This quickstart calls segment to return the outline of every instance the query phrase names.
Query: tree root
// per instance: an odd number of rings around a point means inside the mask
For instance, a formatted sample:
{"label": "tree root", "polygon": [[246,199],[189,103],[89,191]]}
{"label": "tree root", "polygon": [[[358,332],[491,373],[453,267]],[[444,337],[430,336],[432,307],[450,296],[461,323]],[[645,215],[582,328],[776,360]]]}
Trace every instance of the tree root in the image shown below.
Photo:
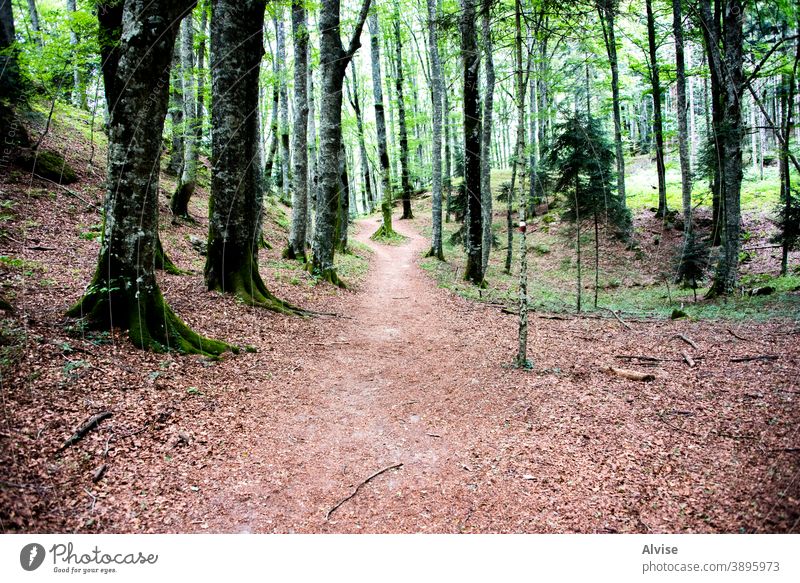
{"label": "tree root", "polygon": [[155,268],[166,272],[173,275],[185,275],[187,272],[179,268],[173,263],[164,250],[160,237],[158,235],[155,254]]}
{"label": "tree root", "polygon": [[191,330],[172,310],[166,302],[158,288],[150,293],[123,290],[123,285],[93,283],[82,299],[67,312],[67,316],[80,318],[92,328],[108,330],[114,327],[127,329],[131,340],[136,347],[157,352],[175,351],[186,354],[197,354],[211,358],[215,358],[227,351],[238,353],[238,348],[223,342],[204,337]]}
{"label": "tree root", "polygon": [[303,316],[308,315],[304,310],[276,297],[269,291],[261,278],[257,268],[249,268],[245,267],[229,275],[224,291],[230,292],[247,304],[254,307],[259,307],[287,315]]}
{"label": "tree root", "polygon": [[342,289],[348,289],[347,283],[340,279],[334,268],[325,269],[323,270],[314,265],[313,261],[309,261],[306,265],[306,270],[314,277],[318,280],[325,281],[333,285]]}
{"label": "tree root", "polygon": [[434,247],[430,247],[432,248],[426,253],[425,258],[434,257],[443,262],[445,262],[446,261],[442,250],[441,249],[437,251]]}

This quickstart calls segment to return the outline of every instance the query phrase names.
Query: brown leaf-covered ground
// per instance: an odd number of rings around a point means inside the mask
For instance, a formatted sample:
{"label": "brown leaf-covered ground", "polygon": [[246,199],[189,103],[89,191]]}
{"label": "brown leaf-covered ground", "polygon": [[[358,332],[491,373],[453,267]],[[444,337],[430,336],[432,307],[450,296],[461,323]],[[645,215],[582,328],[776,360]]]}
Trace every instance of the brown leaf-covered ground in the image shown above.
{"label": "brown leaf-covered ground", "polygon": [[[210,363],[198,357],[138,352],[121,333],[105,336],[66,330],[63,314],[90,279],[98,244],[78,236],[99,219],[93,208],[39,181],[20,175],[3,184],[4,197],[15,201],[15,227],[2,242],[2,255],[26,259],[22,268],[4,268],[4,294],[18,310],[3,329],[18,327],[21,346],[2,373],[0,427],[0,527],[5,532],[785,532],[798,530],[800,479],[800,353],[796,323],[742,324],[676,321],[630,322],[631,331],[613,319],[533,317],[529,349],[536,368],[529,373],[508,367],[516,349],[517,318],[489,305],[475,304],[439,288],[417,265],[427,242],[418,234],[421,221],[395,221],[409,241],[395,247],[368,242],[377,219],[362,220],[356,238],[373,248],[368,275],[347,292],[290,279],[277,261],[283,241],[273,235],[273,250],[263,253],[262,269],[268,284],[281,298],[340,317],[300,319],[264,312],[203,288],[200,259],[185,239],[189,233],[203,237],[205,197],[198,196],[193,209],[198,225],[161,225],[165,247],[178,265],[194,274],[160,277],[167,301],[200,333],[258,349]],[[55,452],[84,420],[105,409],[114,415],[64,453]],[[99,203],[101,176],[81,171],[80,194]],[[654,373],[655,381],[642,383],[610,375],[611,366]],[[326,519],[328,512],[374,472],[401,463],[365,484]],[[777,354],[778,359],[733,363],[730,358]],[[617,358],[636,355],[664,359],[655,363]],[[95,471],[105,464],[105,475],[94,484]],[[697,362],[689,368],[681,353]],[[678,334],[697,343],[693,349]]]}

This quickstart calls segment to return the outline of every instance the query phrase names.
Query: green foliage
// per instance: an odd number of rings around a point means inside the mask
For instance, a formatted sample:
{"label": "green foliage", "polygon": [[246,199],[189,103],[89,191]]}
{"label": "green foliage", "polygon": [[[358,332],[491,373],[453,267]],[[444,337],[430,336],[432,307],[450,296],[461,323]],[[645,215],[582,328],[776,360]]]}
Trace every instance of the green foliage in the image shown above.
{"label": "green foliage", "polygon": [[[793,188],[791,193],[781,192],[781,201],[777,209],[777,216],[775,223],[779,230],[772,238],[771,242],[783,245],[785,242],[789,250],[796,250],[800,245],[800,190]],[[787,206],[787,197],[789,198]]]}
{"label": "green foliage", "polygon": [[578,217],[584,218],[595,214],[603,217],[618,228],[622,234],[630,228],[630,215],[613,189],[613,174],[614,154],[596,119],[580,114],[574,114],[557,127],[558,133],[547,160],[548,166],[555,175],[555,191],[569,193],[566,197],[566,217],[573,221]]}

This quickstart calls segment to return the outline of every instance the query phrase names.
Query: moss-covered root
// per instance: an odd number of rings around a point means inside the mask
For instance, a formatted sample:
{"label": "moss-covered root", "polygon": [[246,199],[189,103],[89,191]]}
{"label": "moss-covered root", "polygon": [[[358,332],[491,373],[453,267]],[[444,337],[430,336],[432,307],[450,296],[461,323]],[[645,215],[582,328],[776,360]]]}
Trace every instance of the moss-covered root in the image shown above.
{"label": "moss-covered root", "polygon": [[426,253],[425,258],[434,257],[443,262],[446,262],[442,249],[437,250],[433,247]]}
{"label": "moss-covered root", "polygon": [[386,221],[371,235],[370,239],[377,241],[383,239],[392,238],[395,236],[395,232],[390,225],[387,227]]}
{"label": "moss-covered root", "polygon": [[257,269],[243,269],[229,275],[227,291],[233,294],[249,305],[263,308],[287,315],[296,315],[303,316],[307,314],[304,310],[274,296],[266,287]]}
{"label": "moss-covered root", "polygon": [[306,270],[314,276],[318,280],[325,281],[333,285],[342,289],[349,289],[345,281],[341,279],[333,268],[327,269],[322,269],[314,265],[312,261],[306,264]]}
{"label": "moss-covered root", "polygon": [[173,275],[185,275],[186,272],[177,267],[170,259],[164,250],[159,236],[157,240],[155,255],[155,268],[166,272]]}
{"label": "moss-covered root", "polygon": [[307,263],[307,257],[304,249],[298,254],[290,243],[289,243],[282,253],[282,258],[290,260],[295,260],[303,263]]}
{"label": "moss-covered root", "polygon": [[81,318],[93,329],[108,329],[113,325],[128,328],[130,338],[134,345],[142,349],[163,352],[172,350],[186,354],[197,354],[211,358],[215,358],[227,351],[238,353],[238,348],[223,342],[204,337],[191,330],[172,310],[164,300],[160,290],[144,298],[140,293],[138,300],[133,294],[127,295],[119,293],[109,294],[97,287],[87,293],[79,302],[68,311],[67,316]]}

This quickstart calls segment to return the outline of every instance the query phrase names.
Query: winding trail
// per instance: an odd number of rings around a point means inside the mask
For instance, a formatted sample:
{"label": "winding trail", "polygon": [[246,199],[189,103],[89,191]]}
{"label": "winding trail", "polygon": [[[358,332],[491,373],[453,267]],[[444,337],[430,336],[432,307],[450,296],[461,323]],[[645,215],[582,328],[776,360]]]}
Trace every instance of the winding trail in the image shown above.
{"label": "winding trail", "polygon": [[[380,224],[376,218],[361,221],[356,239],[374,249],[368,278],[335,329],[335,334],[325,340],[318,356],[303,364],[299,384],[307,388],[303,410],[297,411],[289,425],[282,466],[274,459],[262,458],[256,446],[236,476],[230,476],[216,502],[225,509],[207,520],[211,530],[256,532],[281,531],[384,531],[426,530],[425,500],[416,500],[423,508],[416,508],[416,516],[406,516],[410,502],[403,499],[441,491],[443,479],[454,474],[450,464],[453,454],[435,416],[429,415],[431,402],[447,402],[447,384],[439,350],[449,345],[462,329],[441,310],[442,292],[414,263],[427,243],[407,221],[394,220],[395,229],[409,239],[400,245],[377,244],[368,238]],[[326,512],[374,472],[400,462],[403,466],[379,475],[325,520]],[[273,479],[263,474],[267,468]]]}
{"label": "winding trail", "polygon": [[[416,263],[428,244],[418,233],[420,221],[395,221],[395,228],[410,239],[397,247],[370,242],[379,220],[361,220],[357,239],[374,249],[367,278],[359,290],[330,300],[342,318],[281,321],[286,330],[272,356],[268,337],[240,382],[251,387],[238,401],[236,417],[208,464],[198,464],[183,481],[200,485],[181,519],[165,528],[180,532],[642,532],[717,532],[756,531],[770,520],[794,521],[793,509],[778,507],[779,491],[796,491],[792,468],[777,474],[778,464],[747,441],[720,436],[757,434],[764,448],[788,448],[786,439],[763,420],[750,422],[754,410],[742,395],[764,381],[757,366],[732,373],[727,365],[730,354],[743,348],[731,341],[724,324],[668,322],[636,323],[630,331],[611,319],[534,317],[528,347],[536,368],[528,373],[508,367],[516,349],[517,321],[494,307],[473,302],[440,288]],[[606,369],[619,363],[614,354],[663,355],[652,384],[610,377]],[[703,366],[689,369],[676,357],[675,332],[688,333],[705,347]],[[793,408],[793,403],[774,401],[774,407]],[[361,485],[369,476],[400,463]]]}

